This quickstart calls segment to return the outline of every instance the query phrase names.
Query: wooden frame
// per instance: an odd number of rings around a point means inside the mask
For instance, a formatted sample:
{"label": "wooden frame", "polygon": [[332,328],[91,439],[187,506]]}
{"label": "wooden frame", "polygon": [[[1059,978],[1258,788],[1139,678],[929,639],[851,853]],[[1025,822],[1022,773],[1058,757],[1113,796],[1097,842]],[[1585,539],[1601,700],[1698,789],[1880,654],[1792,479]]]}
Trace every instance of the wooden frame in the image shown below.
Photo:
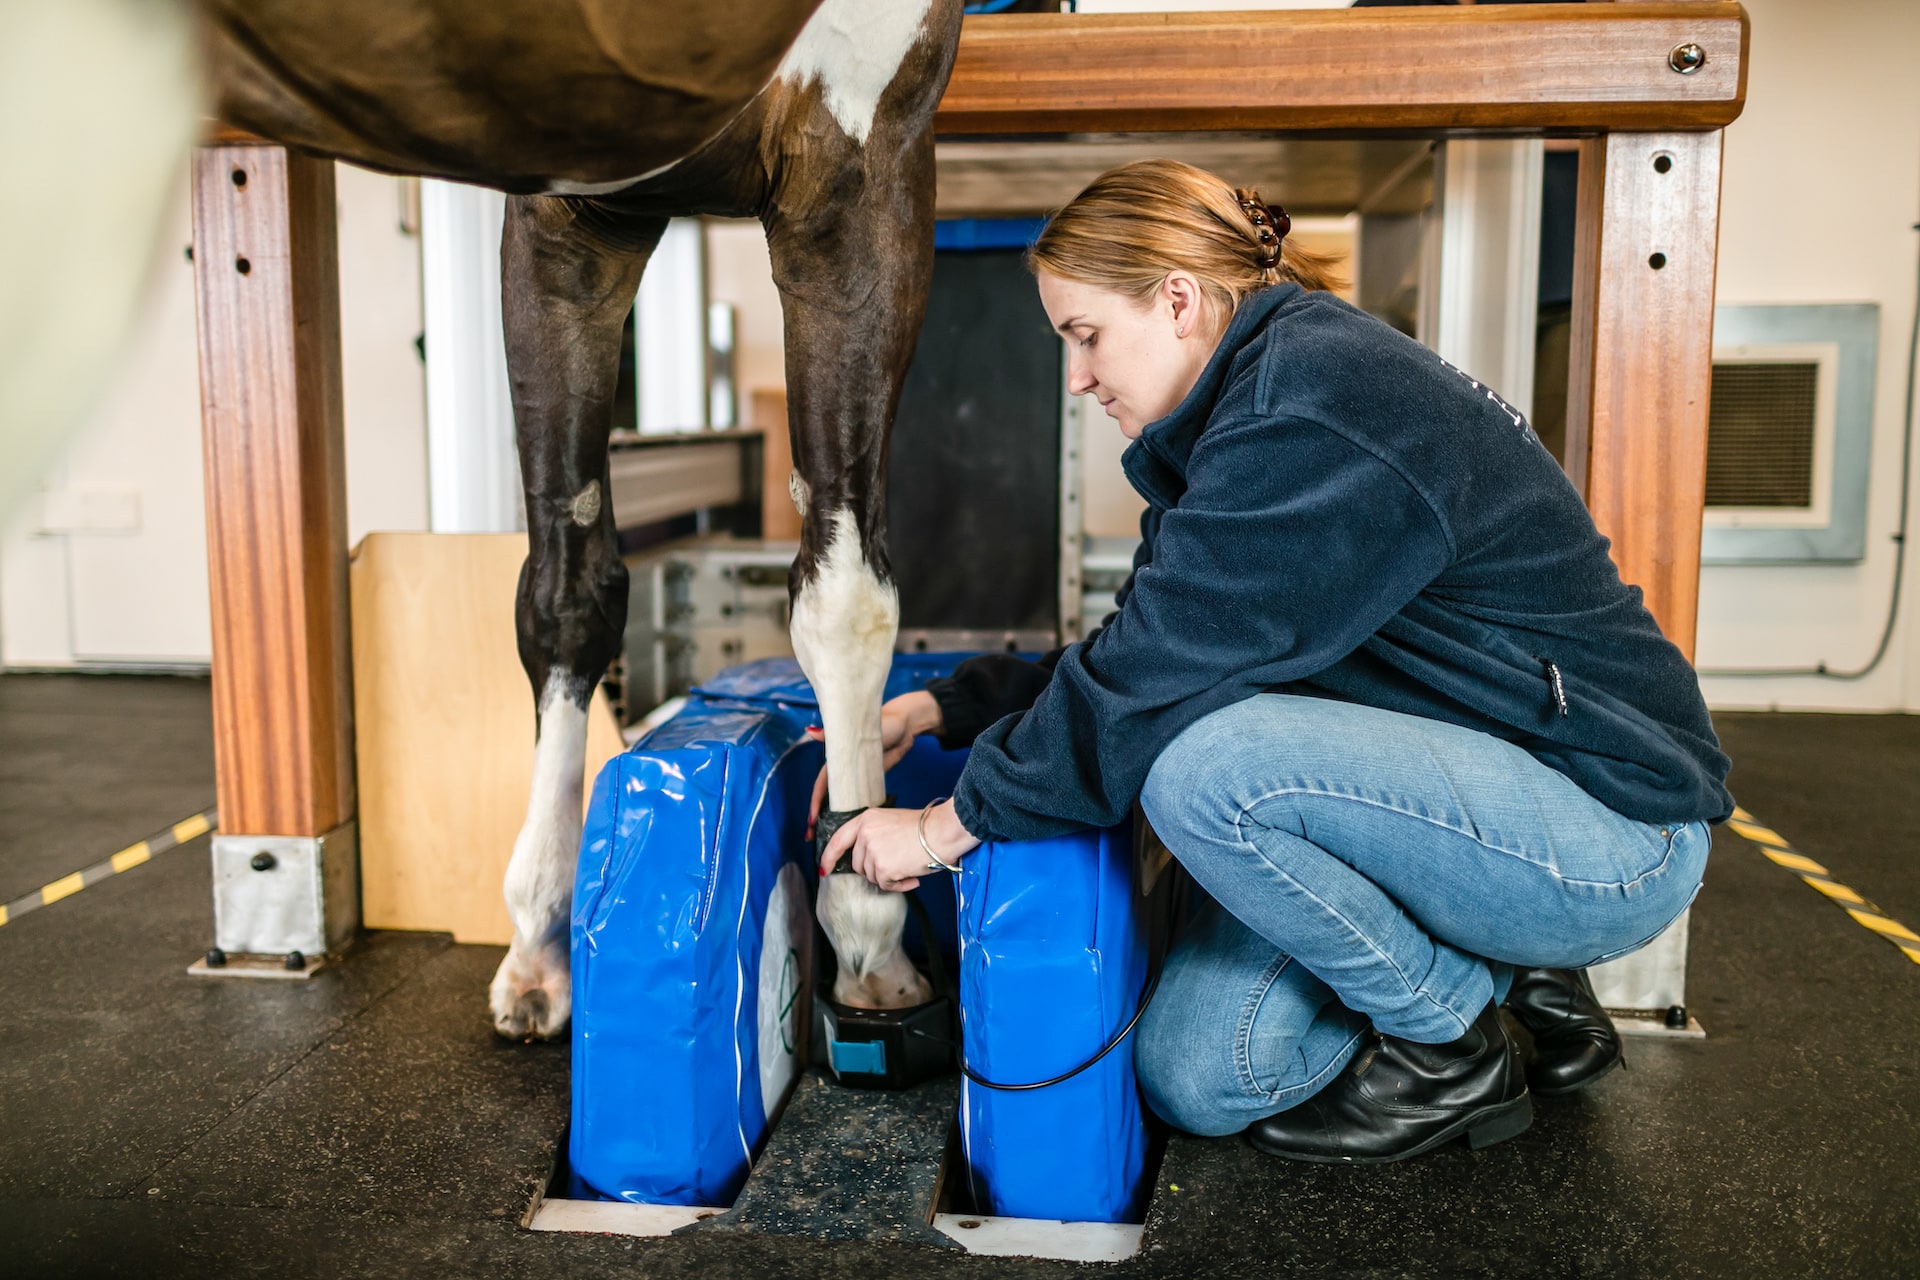
{"label": "wooden frame", "polygon": [[321,837],[356,816],[350,660],[335,178],[332,162],[269,146],[216,146],[197,151],[193,166],[194,265],[199,328],[213,647],[213,710],[219,813],[223,833]]}
{"label": "wooden frame", "polygon": [[[1627,579],[1641,586],[1665,632],[1691,656],[1697,594],[1720,170],[1720,133],[1744,106],[1748,20],[1738,3],[1682,2],[1128,15],[1030,15],[969,18],[936,128],[945,136],[1078,135],[1124,130],[1423,135],[1482,132],[1583,137],[1568,462]],[[247,834],[318,835],[352,816],[351,683],[346,658],[345,539],[334,240],[327,164],[223,133],[196,163],[195,205],[214,612],[216,721],[222,828]],[[1704,50],[1705,64],[1683,74],[1685,45]],[[242,275],[233,260],[246,254],[271,268]],[[263,175],[236,187],[234,166]]]}

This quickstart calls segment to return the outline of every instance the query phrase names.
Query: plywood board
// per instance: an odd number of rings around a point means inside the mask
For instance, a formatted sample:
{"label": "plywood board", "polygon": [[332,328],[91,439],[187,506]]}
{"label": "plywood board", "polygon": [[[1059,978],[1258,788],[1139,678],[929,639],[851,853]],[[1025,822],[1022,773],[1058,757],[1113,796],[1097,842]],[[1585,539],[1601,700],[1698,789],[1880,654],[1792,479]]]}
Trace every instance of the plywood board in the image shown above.
{"label": "plywood board", "polygon": [[[504,874],[528,802],[535,728],[532,694],[517,655],[514,621],[515,588],[526,545],[524,535],[372,534],[356,548],[350,570],[360,807],[362,909],[366,927],[446,931],[462,942],[507,944],[512,934],[501,891]],[[589,786],[603,764],[622,749],[619,729],[603,694],[596,690],[589,717],[585,777]]]}

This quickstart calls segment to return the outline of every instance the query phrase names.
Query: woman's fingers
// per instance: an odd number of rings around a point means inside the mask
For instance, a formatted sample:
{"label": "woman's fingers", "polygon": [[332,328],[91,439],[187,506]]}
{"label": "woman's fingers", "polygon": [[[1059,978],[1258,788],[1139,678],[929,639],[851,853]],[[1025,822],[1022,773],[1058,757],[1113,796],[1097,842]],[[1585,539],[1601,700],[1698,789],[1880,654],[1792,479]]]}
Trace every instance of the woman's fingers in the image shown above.
{"label": "woman's fingers", "polygon": [[807,831],[807,838],[812,840],[815,827],[825,802],[828,790],[828,776],[824,765],[816,778],[812,796]]}
{"label": "woman's fingers", "polygon": [[[824,763],[814,783],[806,835],[807,840],[812,840],[819,815],[825,803],[828,792],[828,776]],[[808,736],[817,741],[824,741],[824,730],[814,726],[809,726],[805,729]]]}

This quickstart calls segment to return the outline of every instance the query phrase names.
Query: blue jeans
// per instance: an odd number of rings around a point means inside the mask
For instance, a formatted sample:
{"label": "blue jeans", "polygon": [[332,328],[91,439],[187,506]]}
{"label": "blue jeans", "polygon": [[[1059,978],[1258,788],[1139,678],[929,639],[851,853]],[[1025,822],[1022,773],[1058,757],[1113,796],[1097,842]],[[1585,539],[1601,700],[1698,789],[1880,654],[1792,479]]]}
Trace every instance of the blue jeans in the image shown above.
{"label": "blue jeans", "polygon": [[1168,959],[1156,997],[1136,1032],[1135,1061],[1143,1092],[1157,1114],[1180,1129],[1207,1135],[1230,1133],[1312,1096],[1355,1054],[1367,1029],[1430,1044],[1457,1039],[1506,985],[1511,966],[1581,968],[1624,955],[1654,939],[1696,895],[1711,841],[1706,823],[1647,825],[1622,817],[1511,743],[1465,728],[1360,705],[1266,693],[1218,711],[1189,726],[1158,758],[1141,793],[1141,806],[1162,840],[1208,896]]}

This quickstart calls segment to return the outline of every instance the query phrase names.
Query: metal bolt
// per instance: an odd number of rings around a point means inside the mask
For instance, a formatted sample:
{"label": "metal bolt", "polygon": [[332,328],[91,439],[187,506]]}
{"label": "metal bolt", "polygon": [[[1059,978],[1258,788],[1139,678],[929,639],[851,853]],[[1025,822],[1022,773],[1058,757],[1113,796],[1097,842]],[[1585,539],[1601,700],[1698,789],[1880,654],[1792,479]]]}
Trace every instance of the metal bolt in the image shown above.
{"label": "metal bolt", "polygon": [[1668,1028],[1676,1030],[1684,1030],[1688,1025],[1688,1014],[1685,1005],[1674,1004],[1668,1007],[1665,1014],[1664,1022]]}
{"label": "metal bolt", "polygon": [[205,962],[208,967],[213,968],[224,967],[227,963],[226,953],[218,946],[208,948],[205,957]]}
{"label": "metal bolt", "polygon": [[277,860],[272,852],[262,851],[255,854],[250,860],[250,865],[253,870],[261,872],[269,871],[275,868],[277,864]]}
{"label": "metal bolt", "polygon": [[294,950],[287,953],[284,960],[284,967],[289,971],[302,971],[306,966],[306,959],[301,951]]}
{"label": "metal bolt", "polygon": [[1682,75],[1692,75],[1707,63],[1707,53],[1698,43],[1687,42],[1674,47],[1669,53],[1669,66],[1675,72]]}

